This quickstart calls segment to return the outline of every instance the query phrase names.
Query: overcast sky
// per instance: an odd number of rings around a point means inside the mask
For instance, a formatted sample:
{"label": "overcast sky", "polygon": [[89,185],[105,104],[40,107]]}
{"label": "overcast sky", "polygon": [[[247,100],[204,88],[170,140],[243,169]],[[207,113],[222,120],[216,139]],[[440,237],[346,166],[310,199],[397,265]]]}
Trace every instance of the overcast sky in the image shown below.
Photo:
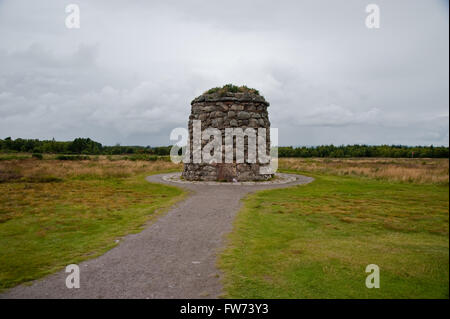
{"label": "overcast sky", "polygon": [[[449,29],[448,0],[397,1],[359,0],[228,1],[202,0],[156,1],[94,0],[48,1],[0,0],[0,137],[70,140],[76,137],[89,137],[106,145],[170,145],[169,134],[174,127],[186,127],[192,99],[209,88],[229,83],[257,88],[270,104],[269,113],[272,126],[279,128],[280,145],[365,144],[449,145]],[[81,29],[66,29],[65,5],[75,2],[80,7]],[[367,29],[365,6],[374,2],[380,6],[380,29]]]}

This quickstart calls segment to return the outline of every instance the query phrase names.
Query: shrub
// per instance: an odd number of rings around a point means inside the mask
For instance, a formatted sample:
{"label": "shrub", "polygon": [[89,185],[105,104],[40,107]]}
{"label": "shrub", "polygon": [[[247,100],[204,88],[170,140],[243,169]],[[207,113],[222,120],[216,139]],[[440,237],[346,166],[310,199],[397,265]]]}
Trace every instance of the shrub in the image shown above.
{"label": "shrub", "polygon": [[40,153],[33,153],[32,156],[32,158],[39,159],[37,160],[41,160],[43,159],[43,155]]}
{"label": "shrub", "polygon": [[90,158],[89,156],[85,155],[59,155],[55,158],[58,160],[73,160],[71,161],[89,160]]}
{"label": "shrub", "polygon": [[148,156],[145,154],[132,154],[134,155],[122,157],[122,159],[133,161],[146,161],[148,160]]}
{"label": "shrub", "polygon": [[166,162],[171,162],[171,160],[170,156],[158,156],[158,160],[160,160]]}
{"label": "shrub", "polygon": [[21,181],[31,183],[44,183],[61,182],[62,180],[63,179],[50,175],[35,175],[37,176],[32,176],[24,178],[23,177]]}
{"label": "shrub", "polygon": [[19,171],[11,169],[4,169],[0,170],[0,183],[5,182],[10,182],[19,180],[23,177],[21,173]]}

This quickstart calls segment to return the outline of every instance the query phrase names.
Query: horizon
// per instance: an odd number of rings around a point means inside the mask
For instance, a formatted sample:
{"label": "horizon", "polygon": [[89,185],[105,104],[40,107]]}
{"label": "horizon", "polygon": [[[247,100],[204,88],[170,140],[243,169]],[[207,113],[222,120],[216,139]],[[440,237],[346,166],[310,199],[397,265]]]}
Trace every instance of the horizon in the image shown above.
{"label": "horizon", "polygon": [[[412,148],[417,147],[443,147],[450,148],[446,145],[431,144],[427,145],[422,144],[420,145],[394,144],[374,144],[354,143],[352,144],[329,144],[307,145],[277,145],[271,147],[288,147],[299,148],[304,147],[311,148],[325,146],[333,146],[337,147],[346,146],[352,146],[356,145],[373,147],[380,146],[396,146]],[[73,142],[73,140],[77,138],[88,139],[101,144],[102,146],[109,147],[119,146],[124,147],[148,147],[152,148],[159,147],[170,147],[175,144],[155,145],[123,144],[119,143],[113,144],[105,144],[100,141],[94,139],[90,137],[79,136],[71,140],[60,140],[53,137],[49,139],[37,139],[37,140],[41,141],[50,141],[54,140],[56,142]],[[12,140],[21,139],[25,140],[30,139],[36,140],[35,138],[27,138],[19,137],[13,138],[12,136],[8,136],[4,138],[0,138],[0,140],[4,140],[10,137]]]}

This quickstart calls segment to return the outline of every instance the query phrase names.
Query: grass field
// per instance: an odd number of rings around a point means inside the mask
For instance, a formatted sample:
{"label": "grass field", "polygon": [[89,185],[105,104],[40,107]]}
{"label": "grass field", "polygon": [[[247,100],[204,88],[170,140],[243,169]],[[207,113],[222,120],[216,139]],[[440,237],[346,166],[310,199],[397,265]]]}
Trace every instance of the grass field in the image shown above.
{"label": "grass field", "polygon": [[[230,235],[227,249],[220,256],[219,265],[224,273],[225,297],[232,298],[449,298],[449,207],[448,160],[412,159],[279,159],[281,171],[312,176],[316,179],[312,184],[284,189],[259,192],[248,196],[234,223],[234,230]],[[370,264],[377,264],[380,268],[381,288],[368,290],[365,285],[365,267]]]}
{"label": "grass field", "polygon": [[[280,159],[279,166],[282,171],[313,176],[316,180],[309,185],[259,192],[247,197],[230,234],[227,248],[220,257],[219,265],[224,273],[225,297],[254,298],[448,298],[449,270],[449,239],[448,234],[449,194],[449,159],[314,159]],[[88,160],[57,160],[51,155],[44,155],[44,160],[32,159],[30,154],[0,154],[0,289],[8,288],[56,271],[67,265],[100,255],[117,244],[117,240],[128,233],[139,232],[144,224],[185,195],[180,189],[147,183],[143,177],[152,173],[180,170],[181,166],[170,163],[164,159],[144,162],[140,157],[96,156]],[[376,263],[380,268],[381,289],[366,289],[365,284],[365,266]]]}
{"label": "grass field", "polygon": [[183,197],[184,192],[177,188],[148,183],[144,178],[151,173],[179,170],[179,166],[163,161],[141,161],[109,160],[102,158],[90,161],[33,160],[25,155],[24,159],[6,159],[0,162],[0,289],[8,288],[56,271],[71,263],[77,263],[83,260],[97,256],[116,245],[121,237],[127,234],[139,231],[145,223]]}

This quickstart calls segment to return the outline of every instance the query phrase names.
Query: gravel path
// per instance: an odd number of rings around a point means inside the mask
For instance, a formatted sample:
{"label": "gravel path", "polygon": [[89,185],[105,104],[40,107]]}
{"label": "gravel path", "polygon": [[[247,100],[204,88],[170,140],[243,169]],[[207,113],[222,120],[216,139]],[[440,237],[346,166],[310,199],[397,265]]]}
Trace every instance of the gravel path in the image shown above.
{"label": "gravel path", "polygon": [[0,298],[218,298],[221,294],[220,274],[216,266],[216,258],[224,244],[224,235],[231,231],[234,217],[241,205],[240,199],[246,194],[257,190],[292,186],[311,182],[313,178],[297,175],[295,180],[285,184],[247,185],[235,185],[225,184],[217,185],[178,183],[163,179],[164,174],[146,177],[149,182],[163,183],[185,188],[191,191],[187,199],[175,205],[170,211],[139,233],[126,236],[119,245],[97,258],[80,263],[80,289],[66,289],[65,281],[67,274],[64,270],[40,280],[34,281],[32,285],[21,285],[0,294]]}

